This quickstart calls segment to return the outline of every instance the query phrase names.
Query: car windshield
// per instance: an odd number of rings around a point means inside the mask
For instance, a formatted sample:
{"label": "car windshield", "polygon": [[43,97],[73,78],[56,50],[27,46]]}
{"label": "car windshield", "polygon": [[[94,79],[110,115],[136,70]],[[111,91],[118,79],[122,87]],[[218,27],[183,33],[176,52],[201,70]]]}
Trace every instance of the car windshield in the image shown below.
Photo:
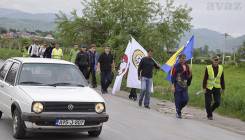
{"label": "car windshield", "polygon": [[88,85],[86,80],[82,74],[76,66],[69,64],[35,64],[29,63],[31,64],[23,64],[22,71],[21,69],[19,80],[19,85],[31,85],[50,86],[86,86]]}

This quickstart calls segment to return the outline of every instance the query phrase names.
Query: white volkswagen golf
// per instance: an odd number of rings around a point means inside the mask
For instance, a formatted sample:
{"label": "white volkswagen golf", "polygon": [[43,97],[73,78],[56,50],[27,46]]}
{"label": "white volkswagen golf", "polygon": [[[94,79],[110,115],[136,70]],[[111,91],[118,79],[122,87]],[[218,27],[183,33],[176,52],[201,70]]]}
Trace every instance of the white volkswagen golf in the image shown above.
{"label": "white volkswagen golf", "polygon": [[26,132],[88,132],[89,135],[95,137],[99,136],[101,132],[103,123],[108,121],[109,116],[106,114],[105,103],[104,99],[94,90],[89,87],[87,82],[77,67],[73,64],[67,61],[50,59],[36,58],[13,58],[5,61],[0,70],[0,118],[3,114],[7,117],[13,118],[13,136],[18,139],[25,137]]}

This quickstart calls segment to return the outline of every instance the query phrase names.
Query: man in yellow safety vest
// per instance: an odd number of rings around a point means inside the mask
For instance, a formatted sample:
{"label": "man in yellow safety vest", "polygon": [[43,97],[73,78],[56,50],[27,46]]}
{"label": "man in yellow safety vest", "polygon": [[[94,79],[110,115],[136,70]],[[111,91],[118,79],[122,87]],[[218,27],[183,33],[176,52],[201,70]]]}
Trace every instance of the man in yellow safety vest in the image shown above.
{"label": "man in yellow safety vest", "polygon": [[59,48],[59,43],[57,43],[56,42],[55,47],[52,51],[52,58],[55,59],[63,59],[63,52],[61,48]]}
{"label": "man in yellow safety vest", "polygon": [[[215,109],[219,107],[221,100],[221,93],[224,93],[225,87],[225,82],[224,77],[223,66],[221,65],[219,65],[219,56],[214,56],[212,59],[212,65],[208,65],[206,68],[203,81],[203,87],[205,95],[205,105],[207,114],[207,118],[210,120],[213,120],[213,114],[212,114]],[[212,96],[214,100],[214,102],[211,106],[212,100]]]}

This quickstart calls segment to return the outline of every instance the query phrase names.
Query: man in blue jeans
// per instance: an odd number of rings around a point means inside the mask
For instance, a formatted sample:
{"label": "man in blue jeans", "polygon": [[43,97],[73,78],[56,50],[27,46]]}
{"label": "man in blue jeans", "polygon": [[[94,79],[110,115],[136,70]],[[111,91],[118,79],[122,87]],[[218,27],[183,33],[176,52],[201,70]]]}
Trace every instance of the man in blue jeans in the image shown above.
{"label": "man in blue jeans", "polygon": [[140,81],[141,79],[141,92],[139,100],[139,106],[142,106],[142,102],[144,98],[144,107],[150,109],[150,105],[149,107],[150,101],[150,95],[152,86],[152,82],[153,70],[154,67],[158,69],[160,68],[160,65],[155,62],[152,58],[153,54],[153,50],[151,49],[149,49],[148,52],[148,56],[141,59],[138,69],[138,77]]}

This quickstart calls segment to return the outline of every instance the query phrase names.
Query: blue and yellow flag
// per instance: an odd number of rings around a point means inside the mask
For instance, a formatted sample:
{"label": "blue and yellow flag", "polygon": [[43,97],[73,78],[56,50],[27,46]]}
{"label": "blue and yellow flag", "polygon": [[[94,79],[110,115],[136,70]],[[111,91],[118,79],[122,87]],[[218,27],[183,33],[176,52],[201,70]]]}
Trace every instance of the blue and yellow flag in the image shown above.
{"label": "blue and yellow flag", "polygon": [[193,51],[194,41],[194,37],[193,35],[187,43],[185,47],[180,47],[172,57],[160,68],[167,73],[168,73],[168,75],[166,79],[166,80],[171,81],[171,77],[172,71],[173,66],[178,62],[178,56],[181,54],[185,54],[186,56],[186,61],[190,60],[193,56]]}
{"label": "blue and yellow flag", "polygon": [[180,53],[181,55],[182,50],[183,52],[184,47],[180,47],[177,51],[178,52],[175,52],[172,56],[161,68],[161,69],[167,73],[169,73],[169,72],[171,69],[175,64],[179,55]]}

